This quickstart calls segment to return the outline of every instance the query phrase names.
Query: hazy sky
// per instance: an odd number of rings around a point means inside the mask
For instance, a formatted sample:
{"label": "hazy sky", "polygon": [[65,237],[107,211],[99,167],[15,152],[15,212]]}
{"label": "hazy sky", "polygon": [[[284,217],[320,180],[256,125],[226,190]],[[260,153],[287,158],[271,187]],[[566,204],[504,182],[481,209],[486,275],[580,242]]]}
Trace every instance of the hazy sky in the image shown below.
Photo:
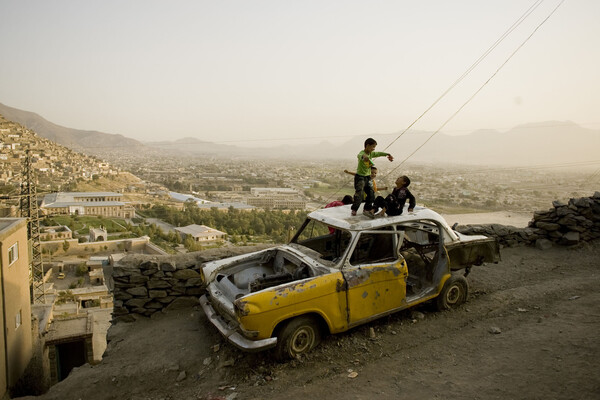
{"label": "hazy sky", "polygon": [[[242,145],[249,140],[284,138],[303,139],[317,137],[333,141],[342,137],[400,132],[421,114],[532,6],[536,0],[311,1],[273,0],[156,1],[0,0],[0,103],[33,112],[62,126],[121,134],[139,140],[176,139],[186,137]],[[600,0],[567,0],[486,86],[442,131],[458,135],[485,128],[505,130],[521,123],[570,120],[587,128],[600,129]],[[437,130],[496,70],[561,1],[545,0],[464,81],[412,128],[422,130]]]}

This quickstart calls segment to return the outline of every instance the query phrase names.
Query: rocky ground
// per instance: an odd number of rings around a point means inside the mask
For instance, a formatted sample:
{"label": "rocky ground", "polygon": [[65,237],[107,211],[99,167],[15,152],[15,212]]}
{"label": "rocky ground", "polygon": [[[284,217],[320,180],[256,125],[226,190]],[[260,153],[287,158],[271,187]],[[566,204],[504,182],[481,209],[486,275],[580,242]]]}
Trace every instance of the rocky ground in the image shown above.
{"label": "rocky ground", "polygon": [[328,336],[309,356],[285,363],[274,362],[270,353],[248,354],[240,352],[223,341],[199,308],[177,310],[152,318],[114,325],[109,331],[109,345],[101,364],[81,366],[39,399],[263,399],[287,398],[405,399],[587,399],[600,397],[600,342],[597,337],[600,330],[600,242],[595,242],[572,248],[553,248],[545,251],[523,247],[502,249],[502,262],[474,268],[469,276],[471,294],[467,303],[455,311],[437,312],[426,306],[400,313],[338,335]]}

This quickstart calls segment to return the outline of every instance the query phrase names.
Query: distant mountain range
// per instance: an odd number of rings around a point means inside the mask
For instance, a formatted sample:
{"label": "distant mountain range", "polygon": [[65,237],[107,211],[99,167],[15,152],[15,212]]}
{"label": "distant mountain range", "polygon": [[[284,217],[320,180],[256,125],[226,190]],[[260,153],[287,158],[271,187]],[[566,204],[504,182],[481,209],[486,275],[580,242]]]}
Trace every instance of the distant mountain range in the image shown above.
{"label": "distant mountain range", "polygon": [[[423,145],[415,154],[410,157],[411,162],[520,166],[551,165],[599,160],[600,130],[585,129],[569,121],[550,121],[517,126],[505,132],[490,130],[475,131],[467,135],[455,136],[438,133],[424,145],[433,132],[410,131],[398,138],[399,133],[373,135],[379,143],[377,150],[391,152],[399,162]],[[177,140],[145,143],[116,134],[74,129],[57,125],[32,112],[24,111],[0,104],[0,112],[5,118],[19,123],[34,131],[39,135],[77,151],[101,157],[110,162],[114,162],[123,157],[131,158],[168,156],[255,157],[290,159],[353,159],[363,145],[364,140],[368,135],[354,137],[342,145],[334,145],[325,141],[317,145],[283,145],[267,148],[252,148],[217,144],[192,138],[185,138]],[[398,137],[390,149],[384,149]]]}

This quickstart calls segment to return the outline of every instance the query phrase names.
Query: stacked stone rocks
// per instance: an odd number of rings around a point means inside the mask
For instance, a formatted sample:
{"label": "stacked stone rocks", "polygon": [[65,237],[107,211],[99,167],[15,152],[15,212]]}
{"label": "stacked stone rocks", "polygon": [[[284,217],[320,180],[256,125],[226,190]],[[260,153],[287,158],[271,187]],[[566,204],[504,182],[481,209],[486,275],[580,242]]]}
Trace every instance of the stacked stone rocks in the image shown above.
{"label": "stacked stone rocks", "polygon": [[171,309],[192,306],[198,304],[198,297],[202,292],[202,279],[197,265],[188,266],[184,264],[177,265],[169,261],[148,260],[136,265],[124,263],[113,269],[114,291],[114,305],[113,318],[118,321],[129,321],[133,320],[131,313],[147,316],[151,315],[166,308]]}
{"label": "stacked stone rocks", "polygon": [[458,226],[456,230],[465,234],[480,234],[497,238],[501,245],[512,247],[522,245],[536,246],[541,249],[546,249],[555,245],[570,246],[600,238],[600,192],[595,192],[593,196],[574,199],[570,199],[567,204],[559,201],[553,201],[553,208],[546,211],[536,211],[527,228],[519,228],[497,224],[481,225],[472,225]]}
{"label": "stacked stone rocks", "polygon": [[192,307],[199,304],[199,296],[204,292],[204,285],[200,270],[202,263],[216,259],[232,256],[258,250],[267,247],[266,245],[239,247],[223,249],[215,249],[175,256],[130,255],[119,261],[113,268],[114,298],[113,322],[127,322],[134,321],[137,316],[150,316],[157,312]]}

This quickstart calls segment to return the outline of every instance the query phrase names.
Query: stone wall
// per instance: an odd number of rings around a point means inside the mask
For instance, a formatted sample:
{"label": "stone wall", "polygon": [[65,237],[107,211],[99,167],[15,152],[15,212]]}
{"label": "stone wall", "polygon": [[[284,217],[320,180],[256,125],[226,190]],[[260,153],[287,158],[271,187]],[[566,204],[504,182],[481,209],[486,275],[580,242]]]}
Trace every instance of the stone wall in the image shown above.
{"label": "stone wall", "polygon": [[259,250],[269,246],[267,245],[236,247],[209,250],[177,255],[146,255],[132,254],[118,261],[114,267],[112,276],[114,283],[114,300],[113,322],[134,321],[136,315],[149,316],[160,311],[188,307],[200,304],[198,298],[203,292],[203,283],[200,272],[200,267],[202,263],[213,260]]}
{"label": "stone wall", "polygon": [[600,192],[595,192],[593,196],[574,199],[570,199],[567,204],[559,201],[553,201],[553,208],[546,211],[536,211],[527,228],[519,228],[497,224],[477,225],[460,225],[455,229],[464,234],[481,234],[491,237],[496,237],[501,245],[511,247],[523,245],[535,246],[541,249],[547,249],[554,245],[567,246],[574,245],[600,238]]}
{"label": "stone wall", "polygon": [[[50,253],[54,256],[71,255],[86,255],[97,252],[119,252],[125,250],[135,252],[142,252],[150,254],[166,254],[162,249],[151,243],[149,236],[143,236],[139,238],[132,238],[93,242],[87,242],[79,243],[77,239],[67,239],[52,241],[40,241],[42,253]],[[63,245],[66,240],[70,245],[65,253]]]}

